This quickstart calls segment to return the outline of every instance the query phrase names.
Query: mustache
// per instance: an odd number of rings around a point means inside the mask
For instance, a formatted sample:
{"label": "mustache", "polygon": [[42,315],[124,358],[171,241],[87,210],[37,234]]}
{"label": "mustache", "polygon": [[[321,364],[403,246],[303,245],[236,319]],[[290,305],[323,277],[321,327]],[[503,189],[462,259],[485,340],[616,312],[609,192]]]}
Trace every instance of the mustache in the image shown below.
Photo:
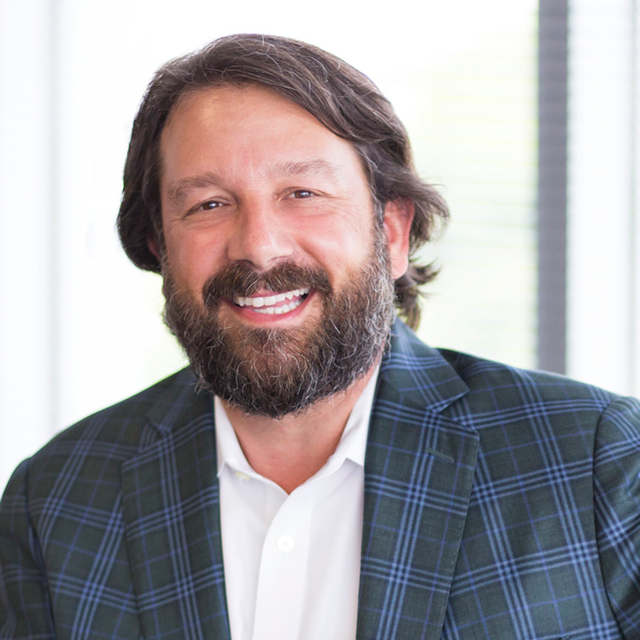
{"label": "mustache", "polygon": [[237,296],[246,297],[251,296],[262,289],[275,292],[284,292],[302,288],[311,288],[326,296],[332,295],[333,291],[327,272],[320,268],[313,268],[299,265],[291,261],[286,261],[265,272],[258,272],[246,262],[236,262],[225,267],[208,279],[203,288],[203,298],[205,306],[209,308],[217,307],[223,299],[232,299]]}

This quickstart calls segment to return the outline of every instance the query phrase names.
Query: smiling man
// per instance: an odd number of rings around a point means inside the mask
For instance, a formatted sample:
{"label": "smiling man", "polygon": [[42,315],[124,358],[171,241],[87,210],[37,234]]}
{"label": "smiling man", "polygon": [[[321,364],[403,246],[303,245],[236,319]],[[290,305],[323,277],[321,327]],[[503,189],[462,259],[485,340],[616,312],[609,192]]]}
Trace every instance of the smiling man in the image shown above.
{"label": "smiling man", "polygon": [[332,55],[304,43],[270,36],[241,35],[225,38],[161,68],[150,85],[134,123],[118,223],[123,246],[137,267],[162,273],[166,322],[187,353],[191,366],[147,390],[68,429],[15,470],[0,507],[0,638],[157,638],[231,640],[373,640],[559,638],[640,638],[640,410],[637,402],[555,376],[518,370],[465,355],[426,347],[408,328],[418,325],[418,289],[435,274],[418,260],[418,250],[449,215],[442,199],[415,174],[406,132],[386,99],[365,76]]}
{"label": "smiling man", "polygon": [[[208,88],[189,93],[175,106],[165,126],[160,143],[161,171],[162,249],[154,238],[148,246],[163,267],[167,322],[186,349],[203,385],[225,401],[225,412],[234,412],[234,428],[240,439],[256,437],[258,417],[271,430],[276,417],[279,432],[301,433],[299,412],[305,408],[304,425],[318,415],[325,428],[313,433],[320,441],[314,446],[305,433],[304,453],[318,458],[308,474],[300,457],[293,472],[304,481],[326,462],[326,452],[335,449],[351,409],[369,378],[387,340],[394,309],[392,278],[405,274],[413,207],[409,201],[388,202],[381,212],[382,227],[375,222],[372,195],[360,156],[352,145],[323,126],[309,112],[269,89],[251,85]],[[255,454],[266,454],[270,440],[259,445]],[[283,481],[278,483],[289,491],[300,483]],[[287,459],[279,461],[273,472],[286,468]]]}

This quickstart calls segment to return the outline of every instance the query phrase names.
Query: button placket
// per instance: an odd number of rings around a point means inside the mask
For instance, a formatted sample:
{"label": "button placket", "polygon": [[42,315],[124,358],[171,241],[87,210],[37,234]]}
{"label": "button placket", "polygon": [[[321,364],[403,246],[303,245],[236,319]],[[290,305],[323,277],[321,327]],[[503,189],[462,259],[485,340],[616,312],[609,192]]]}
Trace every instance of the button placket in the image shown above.
{"label": "button placket", "polygon": [[275,516],[265,538],[262,550],[257,588],[253,640],[298,640],[304,600],[308,558],[311,514],[310,499],[298,493],[290,495]]}
{"label": "button placket", "polygon": [[290,553],[294,549],[295,543],[293,536],[287,534],[283,534],[277,538],[276,543],[278,550],[283,553]]}

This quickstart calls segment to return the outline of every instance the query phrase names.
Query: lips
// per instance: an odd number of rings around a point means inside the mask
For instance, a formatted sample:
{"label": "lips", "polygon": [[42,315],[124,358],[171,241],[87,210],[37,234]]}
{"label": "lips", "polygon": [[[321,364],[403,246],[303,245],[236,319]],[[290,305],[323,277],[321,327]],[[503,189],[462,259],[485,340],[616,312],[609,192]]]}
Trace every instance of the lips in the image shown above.
{"label": "lips", "polygon": [[249,318],[257,313],[281,316],[293,312],[311,296],[318,294],[328,300],[332,295],[333,290],[329,282],[328,275],[323,269],[307,267],[290,261],[277,265],[265,272],[258,272],[246,261],[236,261],[222,268],[205,283],[202,294],[205,305],[211,312],[218,312],[221,303],[229,304],[238,312]]}
{"label": "lips", "polygon": [[302,304],[309,292],[309,287],[280,293],[275,293],[265,296],[256,296],[250,297],[234,296],[233,303],[240,307],[249,307],[254,311],[258,313],[273,315],[279,315],[287,313],[293,310]]}

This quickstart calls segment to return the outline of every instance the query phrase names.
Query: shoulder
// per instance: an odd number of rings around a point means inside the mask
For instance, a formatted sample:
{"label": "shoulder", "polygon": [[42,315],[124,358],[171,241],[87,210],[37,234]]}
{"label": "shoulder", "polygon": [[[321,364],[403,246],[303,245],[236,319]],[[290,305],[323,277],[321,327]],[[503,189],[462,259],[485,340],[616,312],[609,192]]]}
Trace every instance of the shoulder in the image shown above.
{"label": "shoulder", "polygon": [[628,479],[636,476],[640,470],[640,400],[624,396],[557,374],[514,367],[468,354],[445,349],[437,349],[438,354],[451,366],[469,390],[447,408],[448,413],[482,432],[493,427],[512,443],[525,441],[521,437],[527,432],[540,450],[545,448],[572,451],[569,457],[583,448],[597,470],[609,465],[619,474],[625,458],[634,471],[627,474]]}
{"label": "shoulder", "polygon": [[191,369],[185,368],[132,396],[85,418],[58,434],[42,451],[45,451],[62,443],[90,438],[106,438],[112,441],[132,442],[141,426],[146,425],[154,416],[171,410],[176,404],[192,401],[195,394],[195,382]]}
{"label": "shoulder", "polygon": [[468,354],[445,349],[438,349],[439,353],[451,366],[470,389],[470,393],[480,397],[487,395],[494,399],[499,398],[508,403],[510,399],[518,403],[556,402],[560,403],[567,402],[582,404],[595,407],[605,407],[617,399],[617,395],[598,387],[574,380],[565,376],[548,372],[524,369],[493,361]]}
{"label": "shoulder", "polygon": [[475,428],[504,427],[511,425],[565,430],[586,429],[595,432],[603,420],[624,425],[629,429],[637,429],[640,422],[640,404],[636,399],[622,397],[606,390],[553,373],[523,369],[453,350],[432,348],[426,345],[402,323],[397,323],[394,329],[390,354],[385,365],[399,378],[403,376],[417,386],[455,389],[447,403],[440,402],[438,406],[444,406],[444,413]]}
{"label": "shoulder", "polygon": [[119,467],[121,462],[132,457],[144,446],[162,436],[163,426],[163,417],[192,404],[197,396],[194,377],[190,369],[186,368],[131,397],[87,417],[59,433],[47,444],[21,466],[24,471],[28,470],[29,485],[46,483],[62,474],[77,475],[83,466],[82,473],[91,475],[92,469],[105,471],[107,463]]}
{"label": "shoulder", "polygon": [[625,424],[630,432],[640,433],[640,404],[635,398],[625,398],[606,390],[553,373],[522,369],[465,354],[447,350],[439,350],[441,354],[451,365],[469,388],[469,392],[456,409],[476,414],[484,414],[486,424],[491,423],[490,415],[494,415],[498,424],[536,425],[541,430],[556,434],[590,433],[589,440],[596,437],[606,423]]}

